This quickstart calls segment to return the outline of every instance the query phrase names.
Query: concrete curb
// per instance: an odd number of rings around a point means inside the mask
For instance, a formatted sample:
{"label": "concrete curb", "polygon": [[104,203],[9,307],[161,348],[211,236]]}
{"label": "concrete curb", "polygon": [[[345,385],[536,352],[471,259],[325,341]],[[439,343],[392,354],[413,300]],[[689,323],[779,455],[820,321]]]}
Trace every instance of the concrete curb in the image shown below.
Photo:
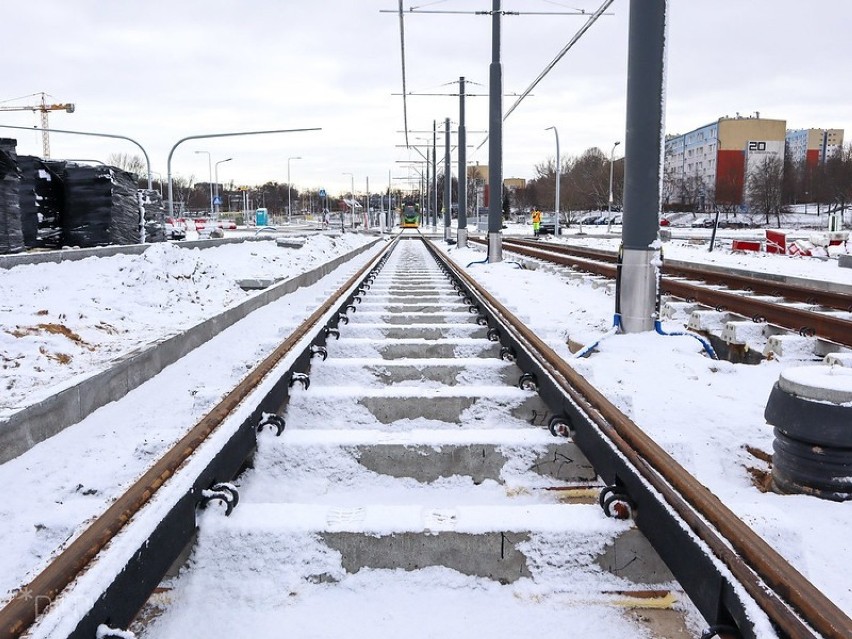
{"label": "concrete curb", "polygon": [[[155,244],[147,244],[122,245],[85,248],[77,248],[38,252],[27,252],[18,254],[0,255],[0,268],[7,269],[26,264],[57,263],[64,261],[75,261],[85,259],[89,257],[109,257],[120,254],[127,255],[139,255]],[[176,241],[171,243],[182,248],[211,248],[227,244],[240,243],[247,241],[271,241],[275,236],[267,235],[263,236]]]}
{"label": "concrete curb", "polygon": [[[378,239],[291,279],[285,280],[253,295],[239,304],[190,328],[184,332],[130,353],[112,362],[107,369],[91,375],[71,387],[67,388],[0,421],[0,463],[4,463],[22,454],[37,444],[80,421],[99,408],[120,398],[219,333],[256,310],[302,287],[312,285],[336,268],[376,245]],[[135,247],[107,247],[125,249]],[[128,253],[124,250],[115,253]]]}

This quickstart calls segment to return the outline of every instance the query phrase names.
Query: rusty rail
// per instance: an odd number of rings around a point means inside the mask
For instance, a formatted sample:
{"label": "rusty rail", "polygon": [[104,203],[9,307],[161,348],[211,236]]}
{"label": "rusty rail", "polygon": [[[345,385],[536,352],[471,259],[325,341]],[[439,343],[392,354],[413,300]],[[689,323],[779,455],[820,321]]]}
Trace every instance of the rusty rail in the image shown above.
{"label": "rusty rail", "polygon": [[798,639],[815,638],[814,630],[829,639],[847,639],[852,636],[852,620],[686,470],[584,378],[573,369],[507,309],[448,257],[441,254],[458,277],[485,299],[497,315],[503,317],[530,350],[539,353],[544,367],[569,397],[584,410],[600,431],[666,501],[728,568],[742,586],[787,637]]}
{"label": "rusty rail", "polygon": [[27,585],[21,588],[16,596],[0,610],[0,639],[17,639],[37,620],[37,611],[34,602],[53,601],[95,558],[198,448],[310,330],[348,289],[360,280],[396,243],[390,243],[346,282],[281,344],[254,369],[157,462]]}
{"label": "rusty rail", "polygon": [[[804,335],[813,335],[852,348],[852,320],[825,313],[772,302],[733,292],[716,290],[700,284],[673,279],[669,268],[664,264],[664,274],[661,281],[661,292],[696,301],[719,310],[726,310],[760,322],[765,321]],[[600,252],[572,249],[550,245],[544,247],[536,242],[510,240],[508,249],[524,255],[612,278],[616,278],[616,265],[595,260],[607,259]],[[806,298],[806,302],[824,304],[819,291],[775,283],[765,285],[773,294],[792,299]],[[836,306],[852,305],[852,297],[826,292]],[[705,275],[698,269],[693,269],[693,277],[701,276],[714,282],[726,283],[726,277],[720,274]],[[756,290],[755,280],[739,277],[751,283],[750,290]],[[571,253],[579,253],[594,258],[576,257]]]}

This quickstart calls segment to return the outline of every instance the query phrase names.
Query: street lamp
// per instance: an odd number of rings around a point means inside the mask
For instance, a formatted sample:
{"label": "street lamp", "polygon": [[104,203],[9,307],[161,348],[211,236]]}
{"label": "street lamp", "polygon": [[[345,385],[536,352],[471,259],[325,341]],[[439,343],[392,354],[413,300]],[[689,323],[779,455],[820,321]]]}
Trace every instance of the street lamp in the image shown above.
{"label": "street lamp", "polygon": [[220,209],[218,188],[219,184],[218,173],[218,165],[230,161],[234,158],[227,158],[227,159],[215,162],[215,168],[214,172],[215,176],[214,197],[214,210],[217,215]]}
{"label": "street lamp", "polygon": [[555,125],[547,128],[544,130],[554,130],[556,143],[556,174],[555,197],[555,223],[554,232],[555,236],[560,236],[560,226],[559,222],[560,214],[560,190],[561,166],[559,140],[558,131]]}
{"label": "street lamp", "polygon": [[[353,173],[349,172],[343,172],[342,174],[350,176],[351,180],[351,192],[350,192],[352,211],[352,223],[354,228],[355,210],[354,182],[354,177]],[[344,228],[343,216],[341,214],[341,228]]]}
{"label": "street lamp", "polygon": [[288,223],[292,222],[291,221],[291,195],[290,172],[290,161],[294,159],[302,159],[301,156],[294,156],[292,157],[288,157],[287,162],[287,170],[288,192]]}
{"label": "street lamp", "polygon": [[194,153],[199,154],[203,153],[208,155],[209,184],[210,190],[210,212],[212,217],[214,213],[213,204],[214,197],[213,194],[213,182],[212,159],[210,151],[198,150]]}
{"label": "street lamp", "polygon": [[607,232],[610,232],[612,224],[612,214],[613,192],[613,179],[614,157],[615,149],[620,143],[620,141],[616,141],[613,145],[610,157],[610,169],[609,186],[608,209],[608,223]]}

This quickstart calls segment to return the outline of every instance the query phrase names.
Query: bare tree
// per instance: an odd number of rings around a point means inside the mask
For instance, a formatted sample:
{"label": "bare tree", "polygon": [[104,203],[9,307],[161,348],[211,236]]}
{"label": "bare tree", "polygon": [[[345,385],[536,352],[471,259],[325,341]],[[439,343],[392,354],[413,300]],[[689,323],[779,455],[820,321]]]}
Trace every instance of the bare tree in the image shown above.
{"label": "bare tree", "polygon": [[852,206],[852,144],[848,144],[843,148],[825,160],[822,168],[824,188],[829,196],[829,212],[839,211],[841,222],[843,222],[845,211]]}
{"label": "bare tree", "polygon": [[113,153],[108,156],[107,160],[107,164],[133,174],[137,179],[146,174],[147,166],[144,160],[139,155],[131,155],[124,153]]}
{"label": "bare tree", "polygon": [[779,227],[783,192],[783,159],[777,156],[768,156],[749,173],[747,180],[747,193],[749,205],[753,213],[765,215],[766,225],[770,224],[770,215],[774,214]]}

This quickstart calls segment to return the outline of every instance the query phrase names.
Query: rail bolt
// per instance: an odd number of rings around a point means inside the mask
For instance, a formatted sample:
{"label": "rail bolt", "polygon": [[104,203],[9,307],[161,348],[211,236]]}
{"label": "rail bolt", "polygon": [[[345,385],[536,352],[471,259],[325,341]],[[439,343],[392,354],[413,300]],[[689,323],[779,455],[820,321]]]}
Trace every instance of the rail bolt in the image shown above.
{"label": "rail bolt", "polygon": [[225,515],[229,516],[232,512],[239,502],[239,494],[235,486],[229,483],[224,482],[215,484],[209,489],[202,490],[201,497],[199,504],[200,508],[206,508],[208,504],[215,501],[222,502],[225,506]]}
{"label": "rail bolt", "polygon": [[508,362],[516,362],[516,354],[513,348],[509,346],[503,346],[500,351],[500,356],[501,360]]}
{"label": "rail bolt", "polygon": [[297,372],[293,373],[289,382],[289,387],[291,388],[297,383],[301,383],[303,387],[306,391],[310,385],[310,377],[305,373]]}
{"label": "rail bolt", "polygon": [[487,340],[494,342],[499,342],[500,338],[500,333],[498,329],[493,327],[488,330],[487,335]]}
{"label": "rail bolt", "polygon": [[280,436],[284,430],[286,426],[285,420],[279,415],[272,413],[263,413],[260,421],[259,421],[256,429],[258,433],[262,432],[268,425],[276,429],[276,436]]}
{"label": "rail bolt", "polygon": [[340,332],[337,328],[326,326],[325,331],[327,336],[333,336],[336,338],[335,339],[339,340],[340,336]]}
{"label": "rail bolt", "polygon": [[526,372],[521,375],[518,382],[518,386],[523,390],[538,392],[538,384],[536,376],[532,373]]}
{"label": "rail bolt", "polygon": [[328,355],[327,350],[324,346],[316,345],[311,345],[310,352],[311,350],[311,359],[316,355],[322,356],[321,357],[324,362]]}
{"label": "rail bolt", "polygon": [[611,485],[605,487],[601,492],[599,496],[599,504],[607,517],[619,519],[631,519],[635,511],[635,504],[629,496],[624,492],[622,487],[618,485]]}
{"label": "rail bolt", "polygon": [[559,436],[573,439],[574,435],[574,430],[570,419],[566,416],[555,416],[551,418],[548,426],[550,433],[555,437]]}

